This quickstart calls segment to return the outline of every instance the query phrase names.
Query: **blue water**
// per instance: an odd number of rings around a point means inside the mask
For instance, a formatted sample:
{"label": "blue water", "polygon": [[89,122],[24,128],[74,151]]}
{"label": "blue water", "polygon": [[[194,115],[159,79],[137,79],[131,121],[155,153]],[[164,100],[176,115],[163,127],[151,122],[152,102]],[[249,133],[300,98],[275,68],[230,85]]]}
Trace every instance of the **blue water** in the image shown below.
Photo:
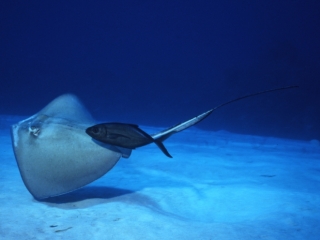
{"label": "blue water", "polygon": [[[0,215],[0,238],[13,239],[23,236],[27,239],[36,238],[62,238],[72,236],[99,239],[107,232],[111,232],[110,239],[143,239],[162,239],[222,239],[317,239],[316,227],[319,223],[319,188],[320,90],[319,80],[320,72],[320,31],[320,2],[292,0],[268,1],[97,1],[17,1],[0,1],[0,135],[1,139],[0,180],[0,211],[7,215]],[[299,85],[299,88],[270,93],[242,100],[219,109],[189,132],[181,133],[164,143],[175,159],[167,159],[154,144],[138,150],[128,159],[122,159],[110,173],[90,186],[70,195],[42,203],[35,201],[23,185],[11,148],[9,126],[17,121],[34,114],[55,98],[64,93],[74,93],[98,121],[114,121],[137,124],[151,133],[153,128],[159,130],[189,119],[227,101],[247,94],[289,85]],[[77,226],[92,226],[87,232],[80,231]],[[59,227],[66,235],[59,235],[51,225]],[[130,232],[117,235],[119,227]],[[15,235],[10,232],[20,232],[28,235]],[[29,229],[21,227],[27,220]],[[22,209],[26,214],[20,212],[9,209]],[[128,230],[135,226],[134,234]],[[159,238],[158,230],[165,238]],[[46,211],[50,216],[41,214]]]}
{"label": "blue water", "polygon": [[319,2],[287,1],[254,1],[107,1],[60,1],[48,2],[2,1],[0,6],[1,16],[0,47],[2,56],[0,60],[1,98],[0,113],[7,114],[29,115],[37,111],[54,98],[63,93],[71,92],[79,96],[96,118],[150,125],[167,126],[189,118],[233,98],[253,92],[289,85],[299,85],[301,89],[263,96],[222,109],[209,120],[202,123],[201,128],[211,130],[229,130],[234,132],[276,136],[307,140],[320,137],[319,82],[319,31],[315,31],[319,24]]}

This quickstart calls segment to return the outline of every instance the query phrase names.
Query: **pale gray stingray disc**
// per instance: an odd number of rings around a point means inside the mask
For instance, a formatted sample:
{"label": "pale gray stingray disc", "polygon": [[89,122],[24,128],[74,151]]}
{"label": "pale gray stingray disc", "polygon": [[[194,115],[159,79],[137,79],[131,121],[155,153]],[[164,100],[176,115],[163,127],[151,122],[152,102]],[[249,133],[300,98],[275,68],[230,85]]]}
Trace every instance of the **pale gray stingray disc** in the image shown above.
{"label": "pale gray stingray disc", "polygon": [[86,128],[96,123],[88,112],[74,95],[66,94],[55,99],[37,114],[12,126],[11,132],[12,136],[13,148],[22,178],[27,188],[36,199],[41,199],[63,194],[79,188],[99,178],[111,169],[121,157],[130,157],[131,150],[118,148],[110,145],[98,144],[91,139],[85,132]]}

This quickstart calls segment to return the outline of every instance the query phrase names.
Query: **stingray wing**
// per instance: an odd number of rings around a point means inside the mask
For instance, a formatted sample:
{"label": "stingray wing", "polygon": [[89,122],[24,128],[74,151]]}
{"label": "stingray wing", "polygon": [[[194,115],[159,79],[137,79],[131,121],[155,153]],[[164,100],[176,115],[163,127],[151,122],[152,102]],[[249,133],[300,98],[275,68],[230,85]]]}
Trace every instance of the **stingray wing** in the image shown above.
{"label": "stingray wing", "polygon": [[76,97],[67,93],[55,99],[37,114],[12,126],[11,130],[13,147],[16,158],[23,181],[30,192],[36,199],[41,199],[63,194],[79,188],[99,178],[111,169],[123,155],[126,157],[130,156],[131,150],[119,148],[104,144],[97,144],[85,133],[85,129],[91,125],[95,124],[95,122],[87,111]]}

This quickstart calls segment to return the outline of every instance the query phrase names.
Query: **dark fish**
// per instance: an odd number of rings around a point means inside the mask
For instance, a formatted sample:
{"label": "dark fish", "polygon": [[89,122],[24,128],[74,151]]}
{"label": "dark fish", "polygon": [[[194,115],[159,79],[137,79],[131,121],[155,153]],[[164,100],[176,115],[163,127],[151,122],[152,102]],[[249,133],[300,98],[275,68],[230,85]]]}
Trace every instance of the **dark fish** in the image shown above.
{"label": "dark fish", "polygon": [[165,155],[171,158],[172,157],[167,150],[161,141],[153,139],[151,136],[139,128],[138,125],[133,124],[117,123],[101,123],[103,124],[98,124],[90,127],[86,129],[86,133],[94,139],[99,141],[105,143],[125,148],[134,149],[151,143],[155,143],[162,151]]}

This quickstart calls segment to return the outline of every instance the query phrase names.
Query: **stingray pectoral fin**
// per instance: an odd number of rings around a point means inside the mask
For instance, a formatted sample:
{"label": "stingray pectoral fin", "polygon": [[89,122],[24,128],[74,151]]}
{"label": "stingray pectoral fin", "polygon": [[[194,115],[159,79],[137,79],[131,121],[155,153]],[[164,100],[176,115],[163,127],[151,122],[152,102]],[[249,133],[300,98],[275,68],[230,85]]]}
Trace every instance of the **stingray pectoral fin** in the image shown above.
{"label": "stingray pectoral fin", "polygon": [[109,150],[98,145],[91,141],[81,128],[68,126],[68,125],[53,122],[42,124],[38,137],[20,124],[12,126],[12,134],[14,141],[14,151],[22,179],[30,193],[37,199],[42,199],[63,194],[77,189],[97,179],[103,175],[113,167],[121,157],[121,153]]}
{"label": "stingray pectoral fin", "polygon": [[163,143],[159,140],[155,140],[154,142],[161,150],[165,155],[171,158],[173,157],[169,154],[169,153],[167,149],[165,147]]}

